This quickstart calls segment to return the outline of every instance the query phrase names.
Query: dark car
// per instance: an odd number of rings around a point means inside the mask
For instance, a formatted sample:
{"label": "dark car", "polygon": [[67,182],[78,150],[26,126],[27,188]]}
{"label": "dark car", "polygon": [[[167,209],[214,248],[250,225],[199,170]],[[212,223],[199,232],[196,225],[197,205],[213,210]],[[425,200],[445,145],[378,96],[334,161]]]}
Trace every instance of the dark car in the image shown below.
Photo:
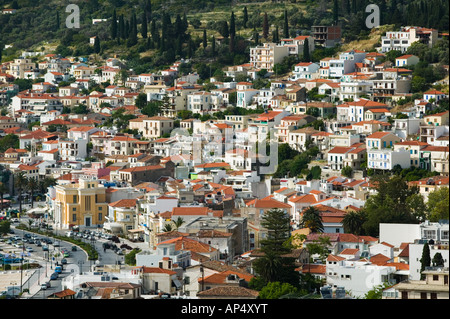
{"label": "dark car", "polygon": [[57,274],[56,272],[52,274],[50,278],[52,280],[57,280],[58,278],[58,272]]}
{"label": "dark car", "polygon": [[72,246],[71,249],[73,251],[77,251],[77,246]]}

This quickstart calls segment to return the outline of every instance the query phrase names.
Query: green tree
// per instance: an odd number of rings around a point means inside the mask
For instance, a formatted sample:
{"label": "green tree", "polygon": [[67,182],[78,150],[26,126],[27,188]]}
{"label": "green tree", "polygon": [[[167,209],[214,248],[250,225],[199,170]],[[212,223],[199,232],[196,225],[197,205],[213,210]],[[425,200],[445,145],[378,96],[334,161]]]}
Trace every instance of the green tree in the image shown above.
{"label": "green tree", "polygon": [[111,37],[112,39],[116,39],[117,37],[118,27],[117,18],[116,9],[114,9],[111,24]]}
{"label": "green tree", "polygon": [[338,0],[334,0],[333,7],[333,21],[336,26],[338,22],[339,12],[339,7]]}
{"label": "green tree", "polygon": [[137,248],[132,249],[129,253],[124,256],[124,261],[127,265],[134,266],[136,265],[136,254],[140,252],[141,250]]}
{"label": "green tree", "polygon": [[289,38],[289,29],[288,14],[286,9],[284,12],[284,19],[283,36],[285,38]]}
{"label": "green tree", "polygon": [[351,233],[359,236],[364,234],[364,230],[363,226],[366,221],[366,212],[362,209],[358,211],[350,211],[346,213],[342,221],[344,227],[344,231],[347,233]]}
{"label": "green tree", "polygon": [[432,261],[433,267],[444,267],[444,260],[442,254],[439,252],[434,254]]}
{"label": "green tree", "polygon": [[94,42],[94,52],[97,54],[99,54],[101,50],[101,46],[99,36],[96,36]]}
{"label": "green tree", "polygon": [[323,264],[328,255],[329,247],[331,247],[331,244],[330,237],[321,235],[323,236],[321,236],[317,237],[319,238],[310,242],[306,244],[306,248],[308,251],[310,258],[314,255],[318,255]]}
{"label": "green tree", "polygon": [[140,93],[136,98],[135,102],[135,106],[139,108],[140,109],[144,108],[147,104],[147,97],[145,93]]}
{"label": "green tree", "polygon": [[0,222],[0,237],[7,235],[10,231],[10,222],[6,220],[4,220]]}
{"label": "green tree", "polygon": [[308,228],[310,229],[312,233],[322,233],[324,229],[323,226],[322,217],[321,219],[320,212],[313,206],[309,207],[303,211],[301,220],[300,225],[301,228]]}
{"label": "green tree", "polygon": [[371,181],[378,192],[368,198],[364,206],[367,213],[367,220],[364,225],[364,229],[367,235],[378,236],[380,223],[417,223],[418,219],[414,216],[412,207],[407,202],[408,197],[414,194],[418,194],[418,187],[413,187],[409,188],[407,183],[403,177],[395,175],[391,177],[387,175],[376,175],[371,177]]}
{"label": "green tree", "polygon": [[27,178],[26,178],[24,173],[23,172],[19,172],[14,175],[14,184],[15,188],[18,192],[19,209],[19,213],[22,213],[22,195],[23,191],[26,187],[27,183]]}
{"label": "green tree", "polygon": [[248,17],[248,13],[246,5],[243,10],[243,27],[246,28],[247,28]]}
{"label": "green tree", "polygon": [[365,294],[364,298],[367,299],[382,299],[382,294],[384,289],[385,289],[390,286],[386,283],[384,283],[384,284],[376,286]]}
{"label": "green tree", "polygon": [[261,241],[261,250],[265,255],[257,259],[253,264],[254,268],[258,275],[262,277],[265,282],[274,282],[278,281],[284,283],[289,283],[297,287],[299,283],[299,273],[295,271],[294,259],[287,254],[291,252],[292,246],[288,245],[290,234],[289,215],[282,210],[278,209],[271,209],[264,214],[261,221],[261,225],[267,230],[267,238]]}
{"label": "green tree", "polygon": [[309,43],[308,39],[305,39],[304,41],[303,48],[303,52],[302,61],[305,62],[310,62],[311,60],[309,48]]}
{"label": "green tree", "polygon": [[263,38],[267,40],[268,40],[269,32],[269,26],[267,13],[265,11],[264,16],[262,28],[263,30]]}
{"label": "green tree", "polygon": [[38,188],[39,184],[38,185],[38,180],[35,178],[31,177],[26,180],[26,189],[29,191],[31,200],[31,208],[35,207],[34,206],[34,194]]}
{"label": "green tree", "polygon": [[423,274],[423,271],[425,271],[426,267],[430,267],[431,263],[430,248],[428,243],[425,243],[423,247],[421,259],[420,258],[421,267],[420,271],[421,275],[421,280],[425,279],[425,274]]}
{"label": "green tree", "polygon": [[435,190],[431,192],[428,196],[427,206],[428,214],[428,220],[433,222],[437,222],[442,219],[449,219],[449,187],[443,187]]}
{"label": "green tree", "polygon": [[17,149],[15,148],[19,148],[19,138],[17,135],[13,134],[9,134],[5,136],[0,138],[0,152],[4,153],[7,149],[12,148]]}
{"label": "green tree", "polygon": [[203,38],[202,45],[203,43],[203,48],[206,48],[208,44],[207,39],[207,33],[205,28],[203,31]]}
{"label": "green tree", "polygon": [[349,178],[352,177],[353,173],[353,168],[352,170],[351,166],[346,166],[342,168],[341,173],[344,176]]}
{"label": "green tree", "polygon": [[141,34],[142,38],[146,39],[147,38],[148,30],[148,25],[146,12],[145,11],[142,13],[141,22]]}
{"label": "green tree", "polygon": [[236,33],[235,16],[233,10],[231,13],[229,28],[229,35],[235,37]]}
{"label": "green tree", "polygon": [[9,189],[4,182],[0,182],[0,209],[3,209],[3,202],[4,194],[9,193]]}
{"label": "green tree", "polygon": [[274,282],[270,282],[263,288],[261,290],[259,294],[259,299],[279,299],[281,296],[292,293],[296,293],[298,289],[292,285],[288,283]]}

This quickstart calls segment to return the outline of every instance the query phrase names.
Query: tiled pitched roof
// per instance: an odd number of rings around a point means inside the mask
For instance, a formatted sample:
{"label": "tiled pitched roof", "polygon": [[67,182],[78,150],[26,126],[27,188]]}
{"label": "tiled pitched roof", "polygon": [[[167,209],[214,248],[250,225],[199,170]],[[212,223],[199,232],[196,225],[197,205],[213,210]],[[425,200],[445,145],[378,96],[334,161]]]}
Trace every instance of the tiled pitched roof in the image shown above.
{"label": "tiled pitched roof", "polygon": [[220,286],[218,287],[212,288],[204,291],[198,292],[196,296],[203,297],[224,297],[231,298],[235,297],[258,298],[259,292],[255,290],[247,289],[249,288],[230,286]]}

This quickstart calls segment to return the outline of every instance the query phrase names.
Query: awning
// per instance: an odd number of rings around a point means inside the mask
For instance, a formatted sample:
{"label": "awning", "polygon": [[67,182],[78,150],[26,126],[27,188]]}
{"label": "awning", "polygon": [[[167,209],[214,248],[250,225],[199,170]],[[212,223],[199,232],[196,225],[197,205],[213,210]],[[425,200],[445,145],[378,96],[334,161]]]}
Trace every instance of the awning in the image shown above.
{"label": "awning", "polygon": [[135,233],[140,232],[144,232],[144,229],[130,229],[132,230],[128,230],[128,232]]}
{"label": "awning", "polygon": [[173,282],[177,288],[183,287],[182,286],[182,285],[180,281],[176,279],[174,279]]}

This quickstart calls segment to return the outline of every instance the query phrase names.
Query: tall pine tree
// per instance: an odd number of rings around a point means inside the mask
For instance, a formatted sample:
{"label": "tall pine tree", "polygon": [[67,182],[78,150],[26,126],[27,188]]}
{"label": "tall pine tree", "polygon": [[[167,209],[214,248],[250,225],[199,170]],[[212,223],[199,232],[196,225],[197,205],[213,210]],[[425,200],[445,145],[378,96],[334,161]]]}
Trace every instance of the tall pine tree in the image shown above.
{"label": "tall pine tree", "polygon": [[336,26],[338,23],[339,11],[339,7],[338,0],[334,0],[333,7],[333,21]]}
{"label": "tall pine tree", "polygon": [[246,28],[247,28],[248,17],[248,13],[246,5],[243,10],[243,27]]}
{"label": "tall pine tree", "polygon": [[274,43],[278,43],[279,41],[279,30],[277,25],[275,29],[272,33],[272,42]]}
{"label": "tall pine tree", "polygon": [[99,37],[97,36],[96,35],[94,42],[94,53],[99,54],[101,50],[101,46]]}
{"label": "tall pine tree", "polygon": [[230,19],[229,32],[230,36],[234,36],[233,37],[236,35],[236,31],[235,20],[234,12],[232,11]]}
{"label": "tall pine tree", "polygon": [[142,20],[141,29],[141,34],[142,38],[146,39],[147,38],[148,30],[148,24],[146,12],[145,11],[142,13],[142,17],[141,22]]}
{"label": "tall pine tree", "polygon": [[206,48],[207,46],[207,33],[205,28],[203,31],[203,42],[202,40],[203,44],[203,48]]}
{"label": "tall pine tree", "polygon": [[268,39],[269,31],[269,26],[267,13],[265,11],[264,15],[262,28],[263,30],[263,38],[267,40]]}
{"label": "tall pine tree", "polygon": [[304,40],[303,49],[303,54],[302,61],[305,62],[310,62],[311,58],[310,59],[309,42],[307,38]]}
{"label": "tall pine tree", "polygon": [[284,13],[284,20],[283,37],[285,38],[289,38],[289,25],[288,21],[287,10],[285,10]]}
{"label": "tall pine tree", "polygon": [[112,39],[116,39],[117,37],[118,28],[117,19],[116,9],[114,9],[111,24],[111,37]]}

